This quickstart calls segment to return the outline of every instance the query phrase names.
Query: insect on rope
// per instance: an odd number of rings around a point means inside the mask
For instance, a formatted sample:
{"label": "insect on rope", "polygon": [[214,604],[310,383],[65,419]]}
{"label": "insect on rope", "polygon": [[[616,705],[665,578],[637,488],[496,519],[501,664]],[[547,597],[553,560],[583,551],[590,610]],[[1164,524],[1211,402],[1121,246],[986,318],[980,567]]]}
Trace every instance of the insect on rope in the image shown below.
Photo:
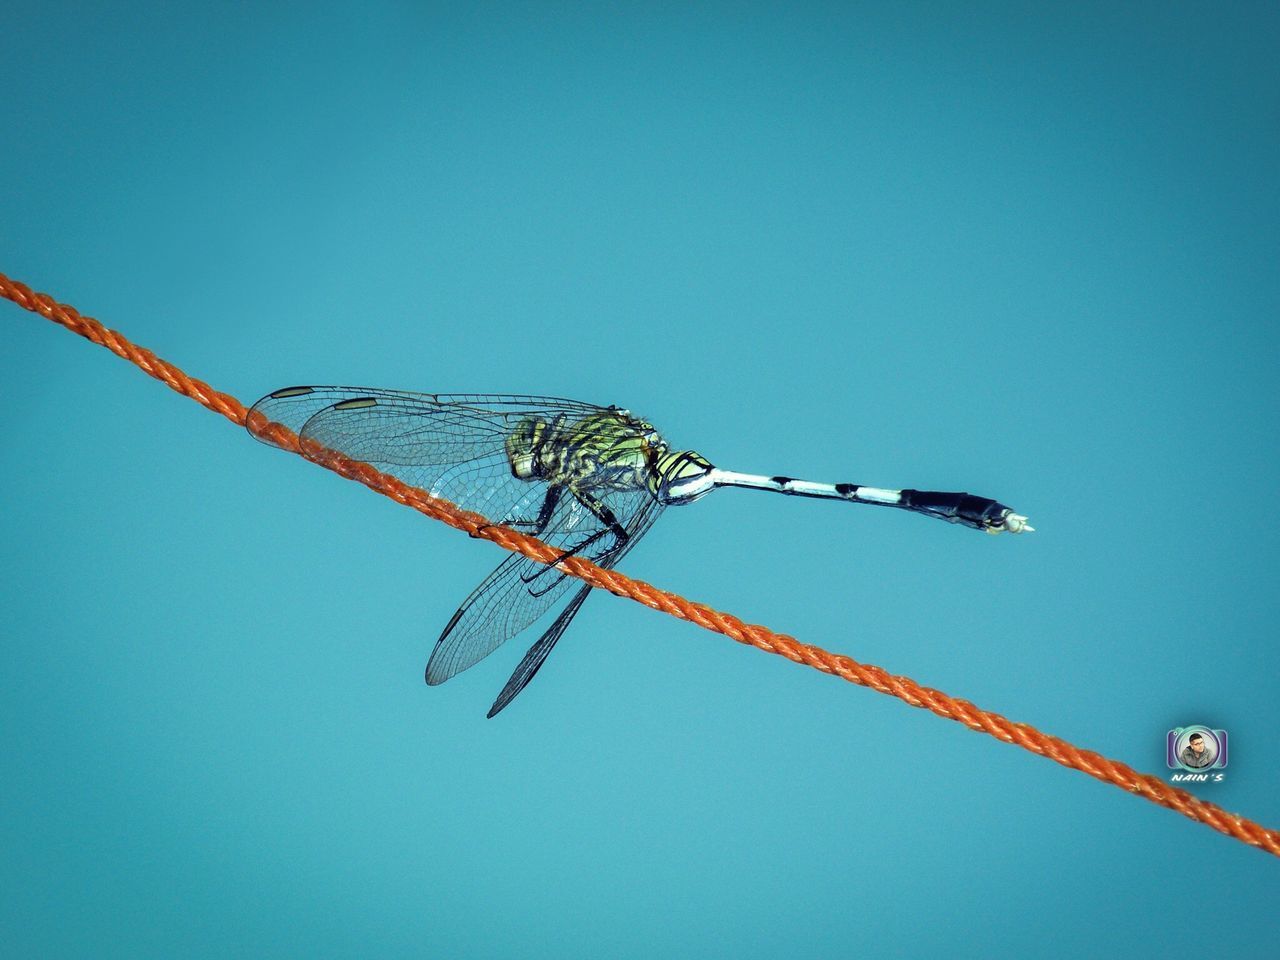
{"label": "insect on rope", "polygon": [[437,395],[358,387],[302,386],[279,389],[255,403],[247,420],[250,432],[271,443],[254,425],[269,421],[286,426],[305,444],[309,442],[370,465],[428,493],[532,535],[563,552],[550,566],[521,555],[507,558],[464,601],[440,635],[426,668],[427,684],[439,684],[472,666],[562,602],[561,612],[523,658],[487,714],[493,718],[530,682],[592,589],[583,584],[565,601],[573,582],[558,564],[576,555],[611,569],[647,531],[664,507],[692,503],[718,487],[737,487],[904,509],[992,533],[1033,531],[1026,518],[997,501],[962,493],[874,488],[849,483],[829,484],[721,470],[692,450],[673,450],[651,425],[623,409],[554,398],[492,395]]}
{"label": "insect on rope", "polygon": [[180,394],[240,426],[248,425],[272,442],[423,515],[517,554],[548,564],[559,562],[566,572],[588,584],[763,651],[886,695],[1010,744],[1138,796],[1274,856],[1280,856],[1280,833],[1125,764],[956,697],[900,674],[838,654],[664,590],[576,556],[557,561],[564,554],[513,528],[494,525],[476,513],[461,510],[366,464],[349,459],[313,443],[304,444],[286,426],[270,424],[261,414],[252,415],[236,397],[218,390],[92,318],[0,273],[0,295],[121,357]]}

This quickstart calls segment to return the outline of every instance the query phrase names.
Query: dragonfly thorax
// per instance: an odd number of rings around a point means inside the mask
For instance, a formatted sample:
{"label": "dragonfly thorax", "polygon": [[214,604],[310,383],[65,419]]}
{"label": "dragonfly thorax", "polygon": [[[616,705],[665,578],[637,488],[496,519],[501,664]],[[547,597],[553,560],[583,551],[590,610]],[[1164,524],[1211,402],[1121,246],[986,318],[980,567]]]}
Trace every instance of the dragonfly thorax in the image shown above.
{"label": "dragonfly thorax", "polygon": [[651,425],[632,417],[624,410],[608,409],[573,422],[563,415],[552,420],[530,417],[521,420],[506,440],[506,452],[512,473],[516,478],[529,481],[542,480],[548,483],[582,489],[611,490],[632,490],[646,488],[651,471],[650,464],[656,451],[665,450],[665,445]]}
{"label": "dragonfly thorax", "polygon": [[647,490],[658,502],[669,505],[690,503],[713,489],[713,465],[694,451],[672,451],[651,425],[630,415],[628,411],[612,408],[571,423],[563,415],[551,421],[536,417],[522,419],[506,440],[506,450],[512,473],[518,479],[551,483],[581,489],[612,490]]}

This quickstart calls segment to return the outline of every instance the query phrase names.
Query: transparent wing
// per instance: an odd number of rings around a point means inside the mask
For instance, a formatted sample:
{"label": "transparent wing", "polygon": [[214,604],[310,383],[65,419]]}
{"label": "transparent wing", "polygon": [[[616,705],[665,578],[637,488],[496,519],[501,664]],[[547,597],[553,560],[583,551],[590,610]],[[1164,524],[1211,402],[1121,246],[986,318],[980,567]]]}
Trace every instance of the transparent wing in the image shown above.
{"label": "transparent wing", "polygon": [[[506,558],[467,598],[441,634],[427,666],[426,679],[429,684],[439,684],[476,663],[554,608],[578,581],[564,573],[519,555]],[[561,523],[555,531],[542,537],[547,543],[608,568],[616,564],[647,531],[663,507],[643,492],[612,493],[602,499],[625,529],[626,539],[621,539],[590,511],[578,505],[587,518],[576,524]],[[542,640],[555,633],[522,683],[505,698],[507,703],[527,683],[583,601],[576,596]],[[576,503],[570,495],[563,500]],[[570,508],[561,504],[556,511]]]}
{"label": "transparent wing", "polygon": [[252,408],[296,431],[310,417],[324,408],[343,401],[369,397],[390,404],[399,404],[420,414],[433,415],[456,408],[460,416],[472,420],[493,422],[496,429],[505,429],[504,422],[497,418],[514,414],[517,420],[531,413],[553,411],[585,416],[603,409],[597,405],[560,398],[512,395],[452,394],[433,394],[353,386],[317,386],[289,387],[275,391],[259,400]]}
{"label": "transparent wing", "polygon": [[583,586],[574,595],[549,628],[528,651],[490,708],[486,718],[493,718],[513,700],[532,679],[591,591],[590,586]]}
{"label": "transparent wing", "polygon": [[554,398],[496,395],[435,395],[359,387],[310,386],[281,389],[259,400],[250,410],[284,425],[299,435],[357,460],[368,462],[383,472],[500,523],[527,519],[518,513],[534,500],[533,516],[546,490],[542,483],[520,480],[512,475],[505,451],[505,440],[522,420],[534,416],[549,422],[575,423],[603,409],[591,404]]}
{"label": "transparent wing", "polygon": [[559,571],[552,571],[540,578],[541,565],[521,555],[510,555],[483,580],[457,610],[440,635],[426,667],[425,678],[428,684],[437,685],[474,665],[494,651],[507,639],[525,629],[554,606],[571,586],[570,578],[558,579]]}

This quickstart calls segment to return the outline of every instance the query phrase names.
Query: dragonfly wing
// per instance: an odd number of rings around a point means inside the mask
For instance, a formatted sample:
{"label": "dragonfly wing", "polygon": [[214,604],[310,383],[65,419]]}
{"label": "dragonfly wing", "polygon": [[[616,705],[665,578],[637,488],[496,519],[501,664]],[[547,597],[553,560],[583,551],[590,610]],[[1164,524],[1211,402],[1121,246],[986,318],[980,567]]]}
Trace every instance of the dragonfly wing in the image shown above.
{"label": "dragonfly wing", "polygon": [[496,521],[512,516],[513,505],[529,496],[530,482],[513,477],[506,451],[506,440],[521,422],[531,416],[551,423],[561,418],[573,424],[603,409],[594,405],[555,398],[497,395],[434,395],[358,387],[307,386],[282,389],[259,400],[251,410],[249,432],[269,443],[256,429],[263,424],[253,413],[286,426],[301,437],[370,465],[405,482]]}
{"label": "dragonfly wing", "polygon": [[[504,430],[512,417],[518,420],[531,414],[566,413],[579,419],[602,410],[598,405],[559,398],[514,395],[432,394],[352,386],[296,386],[275,391],[256,402],[251,409],[264,415],[268,420],[284,424],[296,433],[310,417],[328,407],[347,401],[371,398],[383,405],[422,415],[435,416],[448,412],[455,414],[459,422],[487,422],[495,429]],[[269,441],[255,433],[258,438]]]}
{"label": "dragonfly wing", "polygon": [[[523,630],[560,602],[575,580],[561,571],[515,555],[504,561],[466,600],[443,631],[427,666],[426,681],[437,685],[478,662],[511,637]],[[544,541],[569,553],[591,540],[590,546],[576,554],[607,568],[614,566],[646,532],[663,508],[646,493],[633,491],[601,497],[625,529],[626,539],[619,539],[590,512],[582,510],[586,518],[578,524],[561,524],[551,535],[543,534]],[[590,588],[586,588],[565,607],[545,635],[530,650],[494,706],[491,716],[511,701],[530,680],[578,610]],[[570,495],[561,501],[576,503]]]}
{"label": "dragonfly wing", "polygon": [[532,679],[591,591],[591,587],[583,586],[575,595],[544,634],[532,646],[521,661],[488,712],[487,718],[493,718],[513,700]]}
{"label": "dragonfly wing", "polygon": [[542,567],[538,562],[513,554],[502,562],[472,593],[457,610],[438,639],[427,666],[425,677],[428,684],[437,685],[474,665],[491,653],[510,637],[525,629],[554,606],[572,584],[567,578],[541,592],[530,591],[530,582],[536,579]]}

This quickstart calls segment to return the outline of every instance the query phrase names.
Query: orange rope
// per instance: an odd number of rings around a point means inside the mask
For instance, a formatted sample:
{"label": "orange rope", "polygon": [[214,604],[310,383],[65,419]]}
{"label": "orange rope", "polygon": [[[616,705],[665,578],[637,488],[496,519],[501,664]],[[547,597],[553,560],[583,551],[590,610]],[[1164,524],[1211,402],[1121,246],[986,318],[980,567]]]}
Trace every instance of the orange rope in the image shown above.
{"label": "orange rope", "polygon": [[[1020,747],[1152,801],[1250,845],[1280,857],[1280,831],[1271,830],[1126,765],[1004,717],[872,665],[866,665],[736,618],[574,556],[563,561],[559,567],[590,585],[691,622],[745,644],[875,690]],[[554,562],[561,552],[534,538],[504,527],[491,525],[480,515],[466,511],[310,441],[304,442],[286,428],[255,413],[250,428],[273,442],[415,510],[469,534],[544,563]],[[182,394],[239,425],[246,425],[248,411],[237,399],[210,387],[94,320],[0,273],[0,295],[106,348]]]}

